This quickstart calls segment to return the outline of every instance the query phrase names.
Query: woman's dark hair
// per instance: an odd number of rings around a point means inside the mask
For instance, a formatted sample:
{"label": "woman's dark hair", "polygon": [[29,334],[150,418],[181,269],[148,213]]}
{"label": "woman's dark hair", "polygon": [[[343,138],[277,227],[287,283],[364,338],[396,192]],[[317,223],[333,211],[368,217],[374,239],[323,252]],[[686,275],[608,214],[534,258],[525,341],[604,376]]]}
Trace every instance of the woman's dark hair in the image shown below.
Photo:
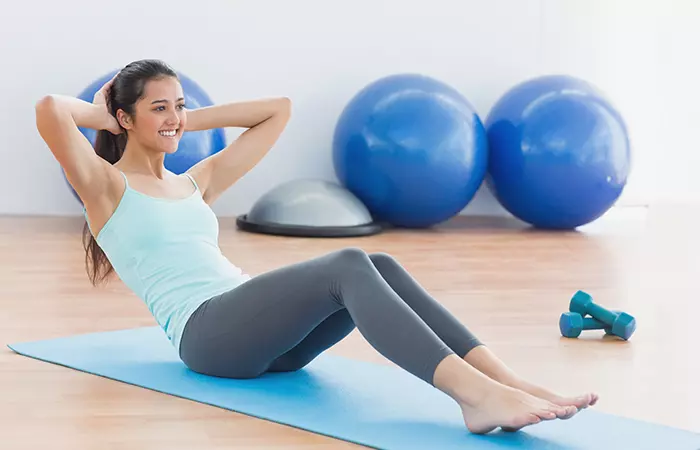
{"label": "woman's dark hair", "polygon": [[[165,63],[159,60],[146,59],[133,62],[124,67],[115,78],[106,100],[109,112],[116,118],[118,110],[122,110],[129,115],[133,117],[135,104],[144,94],[145,87],[148,81],[169,77],[177,78],[176,72]],[[91,283],[95,285],[106,280],[114,269],[103,251],[97,243],[90,230],[86,221],[83,230],[83,243],[86,253],[86,267]],[[127,142],[127,132],[122,129],[122,134],[116,135],[106,130],[99,130],[95,142],[95,150],[98,155],[111,164],[118,162],[122,156]]]}

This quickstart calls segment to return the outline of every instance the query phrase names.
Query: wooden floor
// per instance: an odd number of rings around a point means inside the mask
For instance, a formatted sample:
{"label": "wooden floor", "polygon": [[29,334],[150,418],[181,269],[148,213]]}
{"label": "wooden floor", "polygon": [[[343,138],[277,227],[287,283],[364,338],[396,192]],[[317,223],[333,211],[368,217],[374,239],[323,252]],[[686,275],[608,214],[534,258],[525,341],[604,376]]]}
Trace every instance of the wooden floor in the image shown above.
{"label": "wooden floor", "polygon": [[[614,215],[579,233],[538,233],[506,221],[486,219],[459,219],[431,231],[396,231],[372,237],[352,239],[295,239],[249,234],[237,231],[232,219],[221,219],[221,246],[226,255],[251,275],[348,246],[392,253],[430,291],[515,369],[528,378],[567,394],[595,390],[601,395],[597,410],[693,430],[700,431],[700,299],[697,288],[700,271],[699,209],[687,207],[655,207],[642,214]],[[355,448],[359,446],[20,356],[3,346],[0,355],[0,425],[3,449],[114,449],[159,448],[196,450],[227,448]],[[106,289],[90,288],[84,272],[79,219],[0,217],[0,339],[3,344],[155,324],[144,305],[118,282]],[[598,332],[587,332],[579,339],[561,338],[557,321],[576,289],[585,289],[608,308],[625,310],[638,318],[638,330],[629,342],[605,338]],[[387,364],[356,331],[330,351],[337,354]]]}

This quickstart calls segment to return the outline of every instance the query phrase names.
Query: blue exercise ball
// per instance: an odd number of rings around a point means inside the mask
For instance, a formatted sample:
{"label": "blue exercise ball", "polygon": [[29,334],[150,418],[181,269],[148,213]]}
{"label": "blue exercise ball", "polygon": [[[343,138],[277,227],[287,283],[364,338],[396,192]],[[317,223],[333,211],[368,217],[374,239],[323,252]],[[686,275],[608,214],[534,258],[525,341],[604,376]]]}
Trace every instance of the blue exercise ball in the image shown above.
{"label": "blue exercise ball", "polygon": [[620,196],[626,184],[630,170],[631,150],[626,126],[620,114],[596,87],[585,81],[566,75],[548,75],[522,82],[505,93],[492,108],[485,122],[489,147],[489,160],[486,184],[502,206],[517,218],[538,228],[551,229],[572,229],[593,221],[608,211]]}
{"label": "blue exercise ball", "polygon": [[[182,174],[203,159],[220,151],[226,146],[226,138],[224,130],[220,128],[207,130],[183,132],[176,152],[165,156],[164,165],[167,170],[177,174]],[[187,109],[196,109],[201,107],[212,106],[213,102],[206,92],[195,82],[183,74],[178,72],[178,77],[182,86]],[[115,70],[95,80],[78,95],[79,99],[91,103],[96,92],[118,72]],[[80,127],[78,128],[94,147],[98,131],[92,129]],[[81,201],[73,189],[69,185],[74,196]]]}
{"label": "blue exercise ball", "polygon": [[348,103],[339,117],[333,136],[333,160],[335,171],[341,183],[364,203],[376,220],[399,227],[414,228],[428,227],[444,221],[459,213],[472,199],[483,180],[487,167],[487,141],[483,124],[473,107],[458,91],[444,83],[430,77],[416,74],[396,74],[379,79],[362,88]]}

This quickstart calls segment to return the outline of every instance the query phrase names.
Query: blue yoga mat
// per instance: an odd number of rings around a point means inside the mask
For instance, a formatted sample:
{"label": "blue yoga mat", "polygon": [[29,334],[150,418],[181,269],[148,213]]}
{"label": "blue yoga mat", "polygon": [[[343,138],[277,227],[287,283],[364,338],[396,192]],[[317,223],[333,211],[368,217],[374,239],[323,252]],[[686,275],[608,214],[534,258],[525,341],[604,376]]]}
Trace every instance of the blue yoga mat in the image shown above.
{"label": "blue yoga mat", "polygon": [[614,416],[587,409],[568,421],[549,421],[512,433],[495,431],[487,435],[473,435],[466,430],[459,407],[446,395],[396,367],[362,362],[325,353],[299,372],[270,374],[254,379],[236,380],[205,376],[189,370],[180,360],[160,328],[148,327],[118,331],[79,335],[43,341],[14,344],[8,346],[19,354],[157,391],[375,448],[390,449],[500,449],[513,448],[536,449],[659,449],[700,450],[700,435],[670,427]]}

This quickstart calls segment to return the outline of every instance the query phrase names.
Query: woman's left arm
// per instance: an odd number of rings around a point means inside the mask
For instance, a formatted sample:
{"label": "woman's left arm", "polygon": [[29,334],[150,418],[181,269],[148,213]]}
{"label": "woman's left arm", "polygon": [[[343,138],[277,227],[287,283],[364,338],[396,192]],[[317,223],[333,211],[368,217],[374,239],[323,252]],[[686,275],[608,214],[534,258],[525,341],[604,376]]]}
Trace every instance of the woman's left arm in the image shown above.
{"label": "woman's left arm", "polygon": [[206,158],[187,170],[197,181],[205,201],[210,204],[239,179],[254,167],[267,153],[279,138],[289,120],[291,113],[291,101],[285,97],[216,105],[187,111],[186,131],[197,131],[215,128],[238,127],[249,128],[233,142],[219,152]]}

